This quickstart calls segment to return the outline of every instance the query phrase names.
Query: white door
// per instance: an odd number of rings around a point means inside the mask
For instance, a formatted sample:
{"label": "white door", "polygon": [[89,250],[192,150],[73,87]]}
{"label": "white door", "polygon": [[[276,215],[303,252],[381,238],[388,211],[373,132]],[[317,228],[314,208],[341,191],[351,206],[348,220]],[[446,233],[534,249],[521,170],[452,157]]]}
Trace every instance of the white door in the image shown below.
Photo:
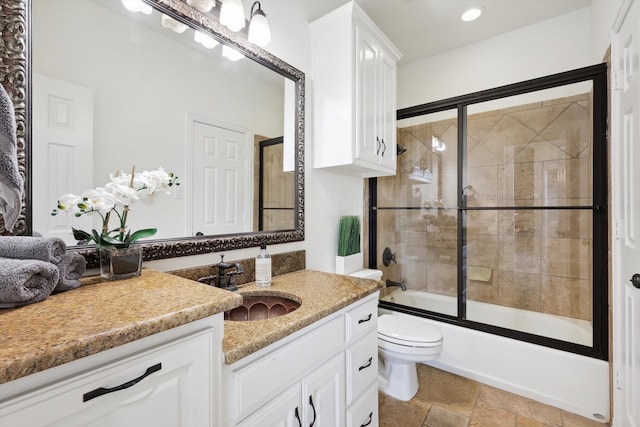
{"label": "white door", "polygon": [[93,93],[90,89],[33,72],[33,119],[32,158],[33,188],[33,230],[45,236],[60,237],[68,244],[76,244],[71,232],[72,218],[74,227],[85,230],[95,228],[93,215],[77,219],[65,214],[50,216],[51,212],[57,205],[57,201],[60,196],[67,193],[79,194],[92,187],[93,167]]}
{"label": "white door", "polygon": [[378,165],[379,155],[383,148],[382,136],[377,133],[377,97],[379,93],[377,83],[378,61],[378,49],[369,33],[360,26],[356,26],[355,33],[356,52],[358,56],[356,60],[356,116],[357,120],[356,127],[356,156],[359,160]]}
{"label": "white door", "polygon": [[396,121],[396,61],[382,50],[380,53],[380,95],[378,101],[378,129],[377,133],[383,138],[383,150],[380,154],[380,160],[383,167],[396,170],[396,131],[397,133]]}
{"label": "white door", "polygon": [[241,422],[235,425],[237,427],[297,427],[302,426],[302,406],[300,400],[300,383],[298,383],[275,397],[270,401]]}
{"label": "white door", "polygon": [[612,191],[614,228],[613,253],[613,276],[614,386],[614,403],[613,426],[640,427],[640,230],[640,5],[637,0],[629,2],[625,1],[614,25],[614,35],[612,41],[612,66],[613,70],[612,111],[613,122],[612,131]]}
{"label": "white door", "polygon": [[342,426],[345,424],[344,419],[344,388],[344,357],[342,353],[318,368],[303,381],[303,404],[306,405],[305,417],[301,425],[306,425],[318,427],[327,427]]}
{"label": "white door", "polygon": [[187,204],[191,209],[191,234],[217,235],[252,231],[251,215],[253,178],[251,165],[252,153],[252,137],[249,131],[194,118],[191,122],[192,184],[190,193],[191,202]]}

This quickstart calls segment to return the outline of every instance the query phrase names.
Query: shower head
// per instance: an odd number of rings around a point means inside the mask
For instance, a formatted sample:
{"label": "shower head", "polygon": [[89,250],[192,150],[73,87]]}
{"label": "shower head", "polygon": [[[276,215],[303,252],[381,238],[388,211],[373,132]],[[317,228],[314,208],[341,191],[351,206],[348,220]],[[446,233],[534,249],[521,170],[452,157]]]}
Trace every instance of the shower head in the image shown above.
{"label": "shower head", "polygon": [[397,144],[397,155],[399,155],[407,151],[407,149],[401,145],[399,144]]}

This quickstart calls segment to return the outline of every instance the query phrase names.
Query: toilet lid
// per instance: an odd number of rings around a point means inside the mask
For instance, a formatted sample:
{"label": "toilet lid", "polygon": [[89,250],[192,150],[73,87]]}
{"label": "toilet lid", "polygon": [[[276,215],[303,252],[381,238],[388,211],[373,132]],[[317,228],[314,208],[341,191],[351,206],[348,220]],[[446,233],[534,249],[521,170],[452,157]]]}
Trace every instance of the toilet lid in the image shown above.
{"label": "toilet lid", "polygon": [[419,319],[406,316],[385,314],[378,317],[378,334],[382,336],[405,342],[426,343],[438,343],[442,341],[442,336],[439,330],[433,326]]}

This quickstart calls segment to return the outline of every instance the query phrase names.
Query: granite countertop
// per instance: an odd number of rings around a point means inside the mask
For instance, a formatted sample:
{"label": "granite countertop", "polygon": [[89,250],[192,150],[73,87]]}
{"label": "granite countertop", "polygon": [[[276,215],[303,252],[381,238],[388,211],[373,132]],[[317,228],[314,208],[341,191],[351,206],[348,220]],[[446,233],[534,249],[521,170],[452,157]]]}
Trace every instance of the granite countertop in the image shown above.
{"label": "granite countertop", "polygon": [[259,288],[252,283],[241,287],[239,293],[247,296],[258,293],[262,295],[287,296],[302,303],[295,311],[283,316],[265,320],[249,321],[224,321],[223,351],[226,364],[231,364],[359,300],[383,288],[383,283],[378,281],[309,270],[304,270],[274,277],[271,286],[266,288]]}
{"label": "granite countertop", "polygon": [[14,309],[0,309],[0,384],[115,347],[120,345],[237,307],[242,303],[241,297],[237,294],[165,273],[144,269],[140,277],[123,280],[84,285],[77,289],[53,295],[41,302]]}

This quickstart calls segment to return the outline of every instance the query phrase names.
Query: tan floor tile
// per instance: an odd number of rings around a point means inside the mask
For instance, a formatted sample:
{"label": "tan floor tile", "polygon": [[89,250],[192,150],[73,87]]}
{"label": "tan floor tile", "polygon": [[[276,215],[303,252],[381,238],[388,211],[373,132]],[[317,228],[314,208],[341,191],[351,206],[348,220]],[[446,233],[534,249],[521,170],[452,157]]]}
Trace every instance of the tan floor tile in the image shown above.
{"label": "tan floor tile", "polygon": [[467,427],[469,420],[467,417],[444,407],[434,405],[429,412],[429,414],[425,423],[425,426],[430,427]]}
{"label": "tan floor tile", "polygon": [[516,416],[515,414],[504,409],[491,406],[483,402],[479,401],[474,409],[469,426],[478,427],[516,427]]}
{"label": "tan floor tile", "polygon": [[486,385],[481,385],[478,396],[479,400],[493,406],[507,410],[512,412],[548,425],[554,427],[562,426],[562,414],[560,409],[520,396]]}
{"label": "tan floor tile", "polygon": [[407,402],[401,401],[379,392],[378,394],[379,406],[379,427],[421,427],[432,405],[429,403],[414,397],[414,398]]}
{"label": "tan floor tile", "polygon": [[417,396],[422,399],[459,413],[466,416],[470,416],[474,406],[478,393],[479,385],[477,382],[422,364],[418,366],[418,374],[420,387],[418,391]]}
{"label": "tan floor tile", "polygon": [[521,416],[518,415],[517,418],[516,423],[516,427],[548,427],[548,425],[532,419]]}
{"label": "tan floor tile", "polygon": [[575,414],[563,411],[562,414],[563,423],[563,427],[600,427],[609,426],[609,423],[600,423],[590,419],[585,418]]}

